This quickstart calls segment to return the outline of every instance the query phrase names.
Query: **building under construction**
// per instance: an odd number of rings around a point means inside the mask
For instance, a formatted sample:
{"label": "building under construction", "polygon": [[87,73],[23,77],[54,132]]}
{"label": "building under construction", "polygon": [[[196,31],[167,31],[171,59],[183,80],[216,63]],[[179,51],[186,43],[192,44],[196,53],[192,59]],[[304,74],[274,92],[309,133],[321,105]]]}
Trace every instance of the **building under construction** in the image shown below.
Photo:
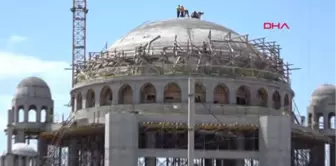
{"label": "building under construction", "polygon": [[[188,164],[187,151],[194,155],[193,166],[324,166],[327,159],[329,166],[335,166],[335,85],[323,85],[314,91],[307,112],[308,122],[294,114],[293,101],[294,93],[291,87],[289,75],[292,68],[280,57],[280,47],[274,42],[267,41],[263,38],[253,39],[218,24],[198,19],[186,18],[176,18],[167,20],[144,23],[103,51],[92,52],[73,63],[73,87],[71,91],[71,114],[69,118],[60,123],[55,122],[52,95],[46,82],[36,77],[29,77],[20,82],[8,113],[7,138],[7,151],[1,158],[1,166],[25,166],[30,165],[49,166],[184,166]],[[28,143],[33,139],[38,140],[37,152]],[[36,112],[36,121],[30,121],[30,112]],[[329,144],[329,151],[324,149]]]}

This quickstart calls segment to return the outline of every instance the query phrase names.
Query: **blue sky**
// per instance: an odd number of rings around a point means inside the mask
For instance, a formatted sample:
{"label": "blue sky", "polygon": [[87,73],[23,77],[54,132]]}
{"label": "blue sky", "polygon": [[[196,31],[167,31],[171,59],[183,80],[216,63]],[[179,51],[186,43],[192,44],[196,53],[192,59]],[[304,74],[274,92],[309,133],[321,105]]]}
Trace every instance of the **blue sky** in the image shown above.
{"label": "blue sky", "polygon": [[[244,0],[226,1],[221,2],[212,0],[203,1],[197,0],[180,0],[158,1],[150,0],[142,1],[128,0],[118,1],[102,0],[98,1],[88,0],[89,11],[87,28],[88,32],[87,45],[88,51],[99,51],[104,47],[106,40],[110,44],[138,25],[146,21],[166,19],[175,17],[175,8],[177,4],[182,4],[190,10],[201,10],[205,12],[203,19],[221,24],[242,34],[250,34],[251,38],[266,37],[271,41],[276,40],[282,47],[281,53],[285,60],[302,69],[298,71],[294,71],[292,75],[292,87],[296,94],[295,99],[301,113],[305,115],[305,109],[309,102],[310,95],[314,89],[323,83],[335,84],[335,1],[329,0],[271,0],[264,0],[248,1]],[[0,127],[4,128],[6,124],[6,111],[9,107],[12,96],[15,92],[15,88],[18,82],[25,77],[33,75],[41,77],[47,81],[52,90],[55,103],[55,108],[58,114],[69,111],[63,105],[69,102],[70,78],[70,72],[62,70],[71,62],[71,40],[72,16],[70,10],[72,2],[63,0],[55,2],[42,0],[27,1],[17,0],[10,1],[0,1],[0,58],[2,63],[0,67],[0,86],[6,88],[0,88],[0,107],[2,115]],[[269,31],[263,29],[263,22],[285,22],[290,26],[290,30],[277,30]],[[0,141],[5,141],[5,135],[0,133]],[[5,145],[1,144],[0,149],[5,149]]]}

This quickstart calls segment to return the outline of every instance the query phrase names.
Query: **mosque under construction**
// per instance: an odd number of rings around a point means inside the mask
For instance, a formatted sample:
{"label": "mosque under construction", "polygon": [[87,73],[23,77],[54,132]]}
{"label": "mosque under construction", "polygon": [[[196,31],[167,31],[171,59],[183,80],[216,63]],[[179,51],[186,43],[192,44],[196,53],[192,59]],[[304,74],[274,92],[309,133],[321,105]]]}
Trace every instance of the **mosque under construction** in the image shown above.
{"label": "mosque under construction", "polygon": [[[295,115],[293,105],[294,92],[291,88],[290,76],[291,66],[280,56],[278,43],[267,41],[263,38],[251,39],[246,35],[241,35],[226,27],[204,20],[189,18],[178,18],[145,23],[137,27],[105,50],[97,52],[91,52],[75,71],[73,88],[71,90],[71,116],[60,123],[54,120],[54,104],[51,91],[46,82],[36,77],[30,77],[23,80],[18,84],[8,115],[8,124],[5,131],[7,136],[7,150],[1,157],[0,166],[167,166],[282,166],[325,166],[335,166],[335,85],[323,84],[313,92],[307,111],[307,120]],[[37,140],[37,151],[29,145],[30,140]],[[187,157],[192,154],[194,160],[188,163]],[[29,119],[32,112],[36,117],[34,121]]]}

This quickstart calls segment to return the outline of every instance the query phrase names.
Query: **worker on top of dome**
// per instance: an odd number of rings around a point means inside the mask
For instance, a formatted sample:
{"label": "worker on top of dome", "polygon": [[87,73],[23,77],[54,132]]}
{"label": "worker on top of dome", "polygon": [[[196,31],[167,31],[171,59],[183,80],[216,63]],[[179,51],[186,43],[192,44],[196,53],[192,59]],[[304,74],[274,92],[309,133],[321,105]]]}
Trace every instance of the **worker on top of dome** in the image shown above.
{"label": "worker on top of dome", "polygon": [[180,17],[184,17],[185,15],[185,9],[183,5],[181,5],[180,12]]}
{"label": "worker on top of dome", "polygon": [[180,8],[181,8],[179,4],[176,9],[177,11],[177,18],[181,17],[180,16]]}
{"label": "worker on top of dome", "polygon": [[189,13],[188,9],[185,8],[184,11],[184,17],[188,17],[189,19]]}
{"label": "worker on top of dome", "polygon": [[191,14],[191,18],[193,18],[200,19],[201,17],[204,13],[205,12],[202,12],[198,11],[200,12],[195,11]]}

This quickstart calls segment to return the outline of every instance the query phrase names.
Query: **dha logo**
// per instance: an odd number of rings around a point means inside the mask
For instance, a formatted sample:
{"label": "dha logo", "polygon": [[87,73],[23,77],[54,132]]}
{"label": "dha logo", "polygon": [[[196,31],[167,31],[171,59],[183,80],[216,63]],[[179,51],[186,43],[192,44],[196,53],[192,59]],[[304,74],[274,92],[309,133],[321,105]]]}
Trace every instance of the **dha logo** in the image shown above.
{"label": "dha logo", "polygon": [[263,28],[267,30],[280,29],[290,29],[289,25],[286,23],[276,23],[270,22],[266,22],[263,24]]}

